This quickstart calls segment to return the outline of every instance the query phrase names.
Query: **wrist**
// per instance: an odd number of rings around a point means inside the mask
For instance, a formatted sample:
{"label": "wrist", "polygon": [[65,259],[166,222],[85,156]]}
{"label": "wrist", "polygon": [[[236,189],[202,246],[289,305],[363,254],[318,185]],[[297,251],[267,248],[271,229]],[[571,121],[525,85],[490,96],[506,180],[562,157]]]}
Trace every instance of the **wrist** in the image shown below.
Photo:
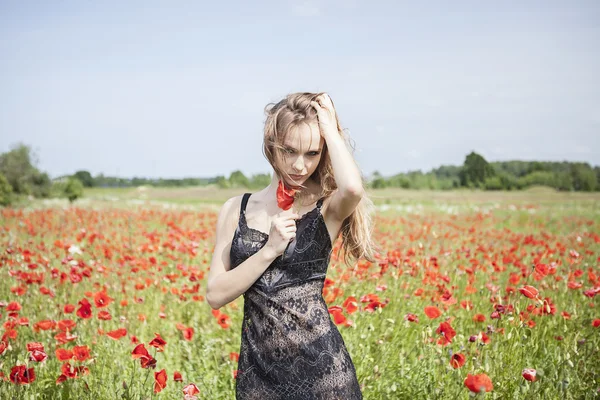
{"label": "wrist", "polygon": [[261,259],[267,263],[267,265],[269,265],[276,259],[278,255],[276,253],[274,249],[267,245],[264,245],[256,254],[260,255]]}

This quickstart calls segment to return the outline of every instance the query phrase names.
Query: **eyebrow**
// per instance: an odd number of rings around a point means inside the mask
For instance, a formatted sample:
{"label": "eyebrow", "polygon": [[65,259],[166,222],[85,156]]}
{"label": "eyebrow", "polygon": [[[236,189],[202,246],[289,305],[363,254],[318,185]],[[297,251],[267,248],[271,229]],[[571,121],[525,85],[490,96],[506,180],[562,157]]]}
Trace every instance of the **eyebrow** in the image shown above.
{"label": "eyebrow", "polygon": [[[288,145],[284,145],[284,147],[287,147],[285,148],[295,151],[299,151],[296,149],[292,146]],[[322,150],[318,148],[316,149],[311,149],[306,152],[316,151],[320,151]]]}

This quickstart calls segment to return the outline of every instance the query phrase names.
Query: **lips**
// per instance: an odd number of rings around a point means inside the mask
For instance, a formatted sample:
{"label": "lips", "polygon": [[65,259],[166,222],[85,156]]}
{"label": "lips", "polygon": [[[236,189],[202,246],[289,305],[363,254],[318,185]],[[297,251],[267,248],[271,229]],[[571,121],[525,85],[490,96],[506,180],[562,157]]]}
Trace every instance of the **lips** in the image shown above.
{"label": "lips", "polygon": [[304,178],[304,176],[302,175],[290,175],[291,178],[295,180],[300,180]]}

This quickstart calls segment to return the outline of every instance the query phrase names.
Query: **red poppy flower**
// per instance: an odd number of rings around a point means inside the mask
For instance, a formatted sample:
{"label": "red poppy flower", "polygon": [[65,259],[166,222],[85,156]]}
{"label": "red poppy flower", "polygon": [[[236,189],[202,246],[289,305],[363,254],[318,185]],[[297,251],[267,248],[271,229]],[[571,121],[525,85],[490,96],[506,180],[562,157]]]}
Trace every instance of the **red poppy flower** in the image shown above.
{"label": "red poppy flower", "polygon": [[48,357],[46,353],[42,350],[33,350],[30,355],[30,356],[29,360],[32,361],[41,362],[47,359]]}
{"label": "red poppy flower", "polygon": [[132,352],[132,355],[133,359],[144,357],[146,358],[150,358],[150,355],[145,347],[146,346],[142,343],[136,346]]}
{"label": "red poppy flower", "polygon": [[90,358],[90,349],[85,345],[81,346],[74,346],[73,351],[74,359],[78,361],[84,361]]}
{"label": "red poppy flower", "polygon": [[174,373],[173,380],[177,382],[182,382],[182,376],[180,372],[178,371],[174,371]]}
{"label": "red poppy flower", "polygon": [[435,319],[441,316],[442,313],[441,312],[437,307],[433,306],[426,306],[424,309],[424,311],[428,318],[433,319]]}
{"label": "red poppy flower", "polygon": [[523,369],[522,374],[523,377],[527,380],[533,382],[536,380],[536,376],[537,372],[535,369]]}
{"label": "red poppy flower", "polygon": [[487,375],[482,373],[483,374],[474,375],[468,374],[466,379],[464,381],[464,385],[471,391],[475,393],[479,393],[483,391],[488,392],[493,390],[493,385],[491,379]]}
{"label": "red poppy flower", "polygon": [[40,321],[35,324],[34,324],[33,328],[35,332],[36,332],[40,330],[47,330],[54,329],[57,325],[56,321],[50,320],[43,320],[45,321]]}
{"label": "red poppy flower", "polygon": [[68,319],[67,320],[63,320],[59,321],[57,326],[59,330],[64,331],[69,331],[73,329],[76,325],[75,321]]}
{"label": "red poppy flower", "polygon": [[525,297],[533,299],[537,298],[539,294],[539,292],[535,287],[527,285],[524,286],[519,288],[520,293],[524,295]]}
{"label": "red poppy flower", "polygon": [[436,331],[436,333],[443,335],[443,338],[437,343],[444,345],[445,345],[452,342],[452,340],[456,335],[456,331],[451,327],[450,323],[446,322],[442,322],[439,326]]}
{"label": "red poppy flower", "polygon": [[124,328],[119,328],[119,329],[105,333],[108,334],[106,335],[113,339],[118,340],[123,337],[127,335],[127,330]]}
{"label": "red poppy flower", "polygon": [[194,329],[192,327],[188,327],[184,329],[182,331],[185,341],[191,341],[193,337],[194,333]]}
{"label": "red poppy flower", "polygon": [[63,311],[65,314],[69,314],[73,312],[75,310],[75,306],[71,304],[66,304],[63,309]]}
{"label": "red poppy flower", "polygon": [[73,354],[72,350],[60,348],[55,349],[55,355],[59,361],[67,361],[73,358]]}
{"label": "red poppy flower", "polygon": [[31,352],[35,350],[42,351],[44,351],[44,347],[42,343],[38,342],[28,342],[26,346],[27,350]]}
{"label": "red poppy flower", "polygon": [[225,314],[221,314],[218,318],[218,324],[224,329],[225,329],[229,328],[230,324],[230,318],[229,316]]}
{"label": "red poppy flower", "polygon": [[163,352],[164,350],[164,346],[168,343],[157,333],[155,333],[155,338],[150,341],[148,345],[155,347],[159,352]]}
{"label": "red poppy flower", "polygon": [[183,388],[183,392],[185,396],[193,396],[200,393],[199,389],[198,388],[195,384],[191,383],[190,383]]}
{"label": "red poppy flower", "polygon": [[350,296],[344,301],[343,306],[348,314],[352,314],[358,310],[358,306],[356,298],[352,296]]}
{"label": "red poppy flower", "polygon": [[230,352],[230,353],[229,357],[231,361],[238,362],[239,360],[239,353],[235,352]]}
{"label": "red poppy flower", "polygon": [[411,322],[418,323],[419,321],[418,316],[414,314],[410,313],[407,313],[404,317],[405,320]]}
{"label": "red poppy flower", "polygon": [[78,303],[80,306],[76,313],[77,316],[84,319],[88,319],[92,317],[92,312],[91,305],[88,300],[84,298]]}
{"label": "red poppy flower", "polygon": [[155,382],[154,387],[154,393],[158,393],[164,389],[166,387],[167,383],[167,375],[165,369],[163,369],[159,371],[154,373]]}
{"label": "red poppy flower", "polygon": [[28,384],[35,381],[35,373],[33,368],[28,368],[24,365],[20,365],[18,366],[14,366],[11,371],[9,378],[12,383],[17,384]]}
{"label": "red poppy flower", "polygon": [[485,322],[485,316],[482,314],[477,314],[473,317],[473,321],[478,322]]}
{"label": "red poppy flower", "polygon": [[108,307],[110,304],[114,299],[108,296],[105,291],[99,291],[101,292],[97,292],[94,296],[94,300],[96,307],[101,308]]}
{"label": "red poppy flower", "polygon": [[101,320],[111,320],[112,318],[111,314],[108,311],[104,310],[100,310],[98,314],[98,319]]}
{"label": "red poppy flower", "polygon": [[463,354],[459,353],[454,353],[451,358],[450,361],[450,365],[455,369],[462,367],[465,364],[466,358]]}
{"label": "red poppy flower", "polygon": [[284,210],[287,210],[291,208],[294,201],[294,196],[296,192],[295,190],[287,187],[282,180],[279,180],[279,184],[276,193],[278,207]]}

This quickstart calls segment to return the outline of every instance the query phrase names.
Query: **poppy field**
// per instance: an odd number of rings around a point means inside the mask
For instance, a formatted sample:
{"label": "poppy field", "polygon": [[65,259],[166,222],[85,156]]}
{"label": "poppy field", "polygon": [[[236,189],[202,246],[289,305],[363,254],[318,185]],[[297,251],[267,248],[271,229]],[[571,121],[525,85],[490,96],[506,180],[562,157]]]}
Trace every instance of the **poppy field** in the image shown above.
{"label": "poppy field", "polygon": [[[467,203],[437,202],[424,206],[416,200],[405,204],[380,206],[375,216],[374,237],[382,248],[375,263],[359,260],[355,265],[343,265],[339,239],[335,244],[323,292],[332,319],[340,331],[353,360],[365,399],[558,399],[591,399],[600,397],[600,295],[600,225],[600,199],[541,201],[503,199]],[[233,399],[241,332],[243,297],[216,311],[205,301],[206,281],[212,253],[218,207],[146,203],[89,203],[76,206],[47,206],[0,210],[0,399]]]}

